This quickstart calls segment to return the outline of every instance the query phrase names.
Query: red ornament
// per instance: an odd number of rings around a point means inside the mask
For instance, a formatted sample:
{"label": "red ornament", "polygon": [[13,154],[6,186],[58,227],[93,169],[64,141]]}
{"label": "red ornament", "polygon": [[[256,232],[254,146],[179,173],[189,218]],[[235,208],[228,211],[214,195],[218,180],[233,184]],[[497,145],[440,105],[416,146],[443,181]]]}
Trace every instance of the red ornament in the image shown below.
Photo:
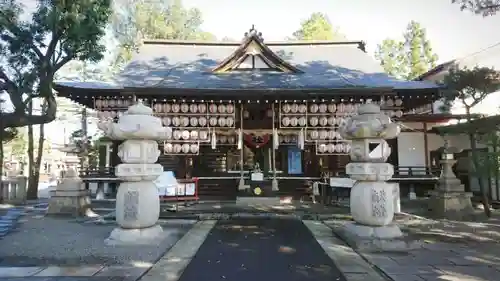
{"label": "red ornament", "polygon": [[260,135],[248,134],[244,134],[244,139],[248,146],[254,148],[259,148],[265,145],[270,141],[271,135],[269,134]]}

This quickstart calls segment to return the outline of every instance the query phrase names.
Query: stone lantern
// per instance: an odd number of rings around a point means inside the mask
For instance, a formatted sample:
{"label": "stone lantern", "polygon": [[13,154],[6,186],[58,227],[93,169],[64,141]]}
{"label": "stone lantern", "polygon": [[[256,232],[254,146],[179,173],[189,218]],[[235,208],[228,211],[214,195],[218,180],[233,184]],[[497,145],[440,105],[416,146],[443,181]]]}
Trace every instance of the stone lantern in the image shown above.
{"label": "stone lantern", "polygon": [[397,200],[393,197],[398,195],[398,189],[397,184],[385,182],[393,177],[394,169],[390,163],[385,163],[392,152],[385,139],[391,139],[397,137],[400,132],[400,128],[398,124],[392,122],[388,116],[381,112],[380,107],[375,104],[368,103],[360,106],[358,110],[358,114],[350,118],[340,130],[342,138],[352,140],[350,155],[351,162],[346,167],[346,172],[352,179],[356,181],[351,190],[350,201],[350,209],[352,217],[355,222],[345,225],[344,232],[362,239],[384,239],[400,237],[402,233],[398,226],[392,224]]}
{"label": "stone lantern", "polygon": [[462,151],[449,145],[448,141],[445,141],[445,145],[438,150],[441,154],[441,158],[439,162],[441,165],[441,171],[436,190],[432,191],[429,203],[429,208],[434,216],[452,218],[460,218],[472,213],[473,209],[471,199],[472,194],[465,192],[464,186],[454,173],[452,169],[457,160],[454,159],[454,154],[461,152]]}
{"label": "stone lantern", "polygon": [[163,173],[163,165],[155,164],[160,154],[157,141],[169,139],[172,133],[171,129],[163,126],[160,118],[154,117],[152,109],[139,102],[131,106],[119,119],[118,123],[108,122],[99,124],[99,128],[111,139],[125,141],[119,146],[118,155],[123,163],[116,166],[115,171],[117,178],[121,179],[116,198],[116,221],[119,227],[113,230],[106,242],[110,244],[121,244],[126,243],[138,244],[154,242],[162,233],[162,228],[157,223],[160,211],[160,203],[157,188],[153,181]]}

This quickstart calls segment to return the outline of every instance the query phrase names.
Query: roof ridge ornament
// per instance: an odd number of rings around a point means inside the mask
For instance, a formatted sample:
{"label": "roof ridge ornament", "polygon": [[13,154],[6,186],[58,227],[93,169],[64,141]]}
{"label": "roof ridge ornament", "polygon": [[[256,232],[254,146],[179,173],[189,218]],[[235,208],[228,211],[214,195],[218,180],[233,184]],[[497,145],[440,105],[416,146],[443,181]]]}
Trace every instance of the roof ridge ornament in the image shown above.
{"label": "roof ridge ornament", "polygon": [[245,32],[244,36],[244,40],[246,40],[251,37],[254,37],[260,40],[260,41],[264,41],[262,34],[262,32],[258,32],[253,23],[252,25],[248,32]]}

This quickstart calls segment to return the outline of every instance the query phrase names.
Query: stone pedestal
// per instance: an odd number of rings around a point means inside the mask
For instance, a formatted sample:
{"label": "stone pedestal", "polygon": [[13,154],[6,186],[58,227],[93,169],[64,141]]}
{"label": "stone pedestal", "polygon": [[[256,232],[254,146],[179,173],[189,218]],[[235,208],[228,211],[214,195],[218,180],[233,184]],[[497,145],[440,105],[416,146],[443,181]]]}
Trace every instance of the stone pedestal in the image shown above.
{"label": "stone pedestal", "polygon": [[90,210],[91,203],[89,191],[85,189],[80,178],[76,174],[75,170],[71,169],[67,171],[67,172],[61,183],[57,186],[56,190],[51,193],[51,195],[47,212],[47,215],[70,216],[92,216],[96,215]]}
{"label": "stone pedestal", "polygon": [[100,123],[99,126],[109,138],[124,140],[118,149],[118,155],[123,162],[115,168],[115,174],[122,182],[118,189],[116,200],[116,220],[118,227],[113,230],[105,242],[110,245],[133,244],[153,244],[163,237],[163,229],[157,224],[160,212],[160,201],[157,187],[153,182],[164,172],[161,164],[155,164],[160,154],[157,140],[171,138],[171,129],[162,126],[161,118],[152,116],[154,110],[139,103],[129,107],[127,112],[119,118],[118,123]]}

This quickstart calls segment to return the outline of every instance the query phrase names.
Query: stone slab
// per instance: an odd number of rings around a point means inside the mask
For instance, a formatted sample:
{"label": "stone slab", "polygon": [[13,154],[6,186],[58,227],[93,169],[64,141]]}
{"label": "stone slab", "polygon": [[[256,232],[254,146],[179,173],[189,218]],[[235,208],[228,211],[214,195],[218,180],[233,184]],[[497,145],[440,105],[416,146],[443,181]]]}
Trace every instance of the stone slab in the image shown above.
{"label": "stone slab", "polygon": [[19,277],[25,277],[32,276],[36,274],[44,269],[43,267],[0,267],[0,278]]}
{"label": "stone slab", "polygon": [[391,238],[383,238],[392,236],[390,230],[383,236],[378,237],[374,236],[369,236],[363,235],[368,232],[355,231],[356,227],[353,226],[354,223],[350,222],[350,223],[338,225],[330,225],[332,231],[344,240],[350,247],[366,252],[383,252],[387,251],[394,252],[403,251],[403,252],[421,248],[423,242],[406,236]]}
{"label": "stone slab", "polygon": [[34,276],[39,277],[74,276],[92,276],[101,270],[104,267],[101,265],[96,265],[92,266],[88,266],[68,267],[50,266],[35,274]]}

